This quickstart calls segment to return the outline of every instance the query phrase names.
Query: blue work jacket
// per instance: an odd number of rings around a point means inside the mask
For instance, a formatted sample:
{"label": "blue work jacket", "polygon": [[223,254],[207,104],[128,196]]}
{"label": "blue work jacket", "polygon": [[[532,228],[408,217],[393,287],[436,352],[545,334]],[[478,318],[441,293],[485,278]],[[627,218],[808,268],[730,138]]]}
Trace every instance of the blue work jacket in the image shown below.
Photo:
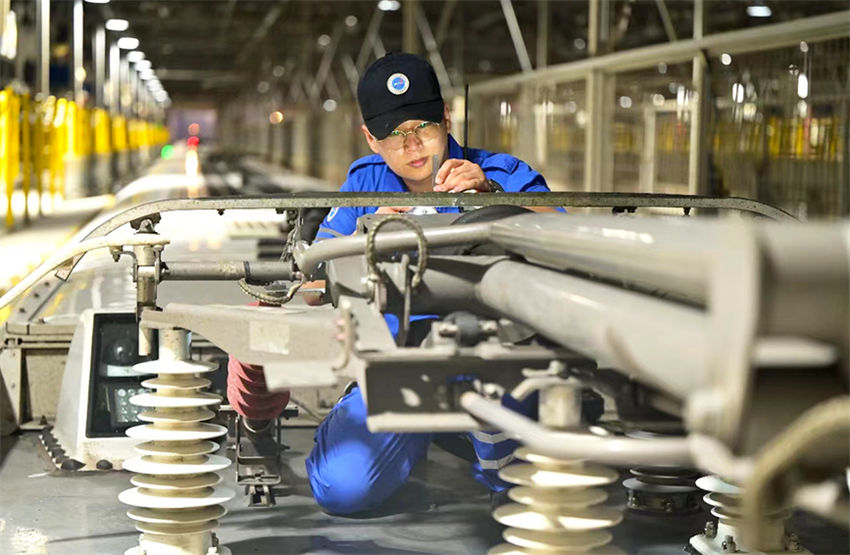
{"label": "blue work jacket", "polygon": [[[511,155],[470,148],[468,152],[468,159],[481,167],[486,177],[500,184],[506,192],[548,192],[549,189],[542,175],[533,169],[526,163]],[[340,192],[409,192],[403,180],[390,169],[380,155],[374,154],[357,160],[350,166],[346,180],[341,187]],[[350,235],[355,231],[357,218],[377,211],[377,207],[339,207],[331,210],[322,222],[317,235],[317,240],[343,235]],[[463,150],[453,137],[449,134],[449,159],[463,159]],[[439,213],[457,213],[460,209],[456,207],[436,207]]]}

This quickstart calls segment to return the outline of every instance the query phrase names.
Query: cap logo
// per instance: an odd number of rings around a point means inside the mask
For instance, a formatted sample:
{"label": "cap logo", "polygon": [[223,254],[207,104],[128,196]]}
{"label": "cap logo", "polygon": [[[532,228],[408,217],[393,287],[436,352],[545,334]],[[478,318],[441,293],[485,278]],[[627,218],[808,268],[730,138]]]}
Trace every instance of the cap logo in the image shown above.
{"label": "cap logo", "polygon": [[404,94],[408,90],[410,83],[408,77],[402,73],[394,73],[387,79],[387,88],[392,94],[399,95]]}

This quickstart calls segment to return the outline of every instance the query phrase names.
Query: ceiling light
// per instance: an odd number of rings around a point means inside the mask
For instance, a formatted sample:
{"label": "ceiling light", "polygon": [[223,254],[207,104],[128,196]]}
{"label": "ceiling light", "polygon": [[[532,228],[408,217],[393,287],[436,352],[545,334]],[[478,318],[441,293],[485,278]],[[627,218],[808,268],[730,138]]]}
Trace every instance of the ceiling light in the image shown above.
{"label": "ceiling light", "polygon": [[317,40],[318,44],[322,47],[326,47],[330,44],[332,40],[330,36],[326,34],[323,34],[319,36]]}
{"label": "ceiling light", "polygon": [[133,37],[122,37],[118,39],[117,44],[120,49],[129,50],[135,50],[139,45],[139,40]]}
{"label": "ceiling light", "polygon": [[110,19],[106,21],[105,26],[107,30],[120,32],[125,31],[129,28],[129,22],[124,19]]}
{"label": "ceiling light", "polygon": [[148,69],[149,70],[144,70],[139,73],[139,78],[144,81],[150,80],[154,77],[154,73],[152,70]]}
{"label": "ceiling light", "polygon": [[143,71],[150,70],[152,66],[151,62],[148,60],[141,60],[135,63],[137,71]]}
{"label": "ceiling light", "polygon": [[110,0],[85,0],[86,2],[96,4],[106,4],[110,2]]}
{"label": "ceiling light", "polygon": [[747,14],[751,17],[771,17],[772,13],[771,9],[767,6],[763,4],[753,4],[747,7]]}
{"label": "ceiling light", "polygon": [[732,58],[730,54],[726,53],[722,53],[720,57],[720,60],[723,66],[728,66],[732,63]]}
{"label": "ceiling light", "polygon": [[127,56],[127,60],[134,63],[138,63],[145,59],[145,54],[141,51],[135,50],[130,52],[129,52]]}
{"label": "ceiling light", "polygon": [[346,17],[344,21],[346,26],[350,28],[356,26],[358,22],[358,18],[354,15],[350,15]]}
{"label": "ceiling light", "polygon": [[401,5],[398,0],[380,0],[377,6],[379,10],[384,11],[396,11],[400,9]]}

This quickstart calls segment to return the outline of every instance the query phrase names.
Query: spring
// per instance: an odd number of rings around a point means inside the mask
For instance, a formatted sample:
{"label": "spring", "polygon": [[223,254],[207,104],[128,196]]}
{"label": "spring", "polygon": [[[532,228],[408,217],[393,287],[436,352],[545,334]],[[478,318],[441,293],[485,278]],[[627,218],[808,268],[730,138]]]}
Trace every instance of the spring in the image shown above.
{"label": "spring", "polygon": [[[708,492],[703,498],[706,503],[712,507],[711,512],[719,520],[706,523],[704,533],[694,536],[690,540],[690,545],[702,555],[708,555],[750,551],[741,541],[741,488],[725,481],[719,477],[713,475],[699,478],[696,482],[697,487]],[[777,555],[784,553],[806,554],[810,553],[801,547],[795,534],[786,534],[785,524],[790,515],[790,510],[780,507],[767,512],[765,522],[761,523],[769,540],[764,551]]]}
{"label": "spring", "polygon": [[608,529],[622,521],[621,509],[601,506],[609,495],[599,487],[613,483],[618,477],[618,473],[610,468],[581,461],[565,461],[536,454],[521,446],[515,453],[515,457],[525,462],[504,467],[498,474],[503,480],[518,485],[507,493],[513,502],[499,507],[492,514],[498,522],[508,527],[503,533],[506,542],[489,550],[490,555],[588,552],[606,545],[613,539]]}
{"label": "spring", "polygon": [[121,492],[118,500],[132,507],[126,514],[136,522],[136,527],[141,533],[139,545],[126,550],[125,555],[227,555],[231,551],[219,545],[214,531],[227,510],[221,505],[235,496],[232,490],[218,486],[222,479],[216,472],[226,468],[231,464],[228,458],[212,454],[220,447],[210,439],[226,434],[226,428],[206,422],[216,416],[212,409],[221,403],[221,397],[203,391],[211,382],[198,376],[216,369],[215,364],[190,360],[190,336],[188,330],[164,329],[159,332],[159,359],[134,366],[134,372],[158,375],[141,383],[144,387],[155,390],[131,397],[130,402],[144,408],[138,419],[149,423],[127,429],[127,436],[145,441],[134,448],[140,455],[124,461],[123,468],[139,474],[130,479],[134,487]]}

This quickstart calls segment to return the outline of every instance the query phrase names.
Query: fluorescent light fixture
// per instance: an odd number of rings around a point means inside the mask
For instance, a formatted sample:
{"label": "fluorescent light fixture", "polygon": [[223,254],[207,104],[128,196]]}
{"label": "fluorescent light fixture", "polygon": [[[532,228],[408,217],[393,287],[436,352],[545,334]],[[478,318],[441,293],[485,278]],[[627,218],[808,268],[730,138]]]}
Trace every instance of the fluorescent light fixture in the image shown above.
{"label": "fluorescent light fixture", "polygon": [[135,63],[137,71],[143,71],[150,70],[152,66],[151,62],[148,60],[141,60]]}
{"label": "fluorescent light fixture", "polygon": [[754,4],[747,7],[747,14],[751,17],[762,17],[760,18],[769,17],[772,15],[772,10],[768,6],[761,4]]}
{"label": "fluorescent light fixture", "polygon": [[122,37],[118,39],[117,44],[120,49],[129,50],[135,50],[139,45],[139,39],[132,37]]}
{"label": "fluorescent light fixture", "polygon": [[110,0],[84,0],[88,3],[97,4],[106,4],[110,2]]}
{"label": "fluorescent light fixture", "polygon": [[154,73],[152,70],[148,69],[149,70],[144,70],[140,72],[139,73],[139,78],[144,81],[147,81],[154,78]]}
{"label": "fluorescent light fixture", "polygon": [[110,19],[105,22],[105,27],[107,30],[119,32],[126,31],[129,27],[129,22],[124,19]]}
{"label": "fluorescent light fixture", "polygon": [[128,53],[127,57],[128,61],[134,63],[138,63],[145,59],[145,54],[141,51],[135,50]]}
{"label": "fluorescent light fixture", "polygon": [[380,0],[377,6],[379,10],[384,11],[396,11],[400,9],[401,5],[398,0]]}

